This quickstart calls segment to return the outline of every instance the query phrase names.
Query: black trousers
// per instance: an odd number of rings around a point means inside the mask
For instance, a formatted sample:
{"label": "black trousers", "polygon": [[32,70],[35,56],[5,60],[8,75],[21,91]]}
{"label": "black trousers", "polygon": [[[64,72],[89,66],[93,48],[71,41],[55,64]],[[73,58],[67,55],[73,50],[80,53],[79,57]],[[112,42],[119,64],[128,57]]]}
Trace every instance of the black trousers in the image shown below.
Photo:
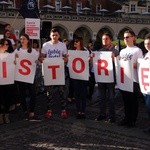
{"label": "black trousers", "polygon": [[134,82],[134,87],[133,92],[122,91],[121,89],[121,92],[124,104],[124,108],[125,118],[123,118],[127,121],[126,122],[130,123],[135,124],[137,119],[138,113],[138,106],[139,104],[138,99],[140,91],[139,84]]}
{"label": "black trousers", "polygon": [[36,98],[35,85],[33,84],[21,82],[17,82],[17,83],[19,87],[20,96],[21,100],[21,105],[24,112],[26,112],[28,109],[28,107],[26,99],[28,97],[30,98],[29,105],[29,112],[34,112],[36,100]]}
{"label": "black trousers", "polygon": [[15,98],[14,92],[15,88],[14,90],[14,84],[10,84],[12,85],[0,85],[0,113],[9,113],[10,104],[11,106],[12,104],[13,103]]}

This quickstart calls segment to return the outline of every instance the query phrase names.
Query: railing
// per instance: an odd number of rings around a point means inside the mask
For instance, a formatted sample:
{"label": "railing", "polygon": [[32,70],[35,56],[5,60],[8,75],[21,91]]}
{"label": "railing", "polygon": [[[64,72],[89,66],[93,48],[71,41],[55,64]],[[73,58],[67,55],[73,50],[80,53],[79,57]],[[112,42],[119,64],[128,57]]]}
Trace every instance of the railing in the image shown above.
{"label": "railing", "polygon": [[[145,16],[143,17],[142,15],[138,15],[137,18],[132,18],[128,15],[129,16],[124,15],[123,17],[116,17],[95,15],[94,14],[92,15],[85,15],[69,14],[57,13],[53,12],[51,13],[42,13],[40,16],[42,20],[56,20],[73,21],[78,21],[93,22],[97,22],[114,23],[120,23],[137,24],[150,24],[150,18],[148,15],[147,17]],[[4,12],[0,11],[0,18],[15,18],[16,16],[18,17],[18,18],[22,18],[19,14],[18,16],[17,15],[18,12],[12,11],[14,12],[6,11]]]}

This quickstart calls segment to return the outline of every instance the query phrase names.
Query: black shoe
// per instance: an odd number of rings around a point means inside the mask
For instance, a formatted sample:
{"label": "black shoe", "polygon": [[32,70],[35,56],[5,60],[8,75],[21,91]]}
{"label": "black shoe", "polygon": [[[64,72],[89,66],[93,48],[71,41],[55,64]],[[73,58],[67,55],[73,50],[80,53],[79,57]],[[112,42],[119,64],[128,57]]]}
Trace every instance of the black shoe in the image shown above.
{"label": "black shoe", "polygon": [[97,121],[101,121],[106,119],[106,116],[99,115],[98,118],[94,119]]}

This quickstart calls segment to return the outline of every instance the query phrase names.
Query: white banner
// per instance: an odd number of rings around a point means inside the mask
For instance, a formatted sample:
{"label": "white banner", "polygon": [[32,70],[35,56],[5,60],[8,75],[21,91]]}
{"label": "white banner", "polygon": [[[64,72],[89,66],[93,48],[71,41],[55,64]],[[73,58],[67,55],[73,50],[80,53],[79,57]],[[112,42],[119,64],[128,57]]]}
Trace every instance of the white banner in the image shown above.
{"label": "white banner", "polygon": [[72,79],[87,80],[85,81],[89,80],[89,60],[88,62],[89,52],[87,51],[80,51],[70,50],[68,51],[69,57],[68,64],[70,76]]}
{"label": "white banner", "polygon": [[40,19],[29,18],[25,18],[25,33],[29,35],[30,39],[40,39]]}
{"label": "white banner", "polygon": [[119,89],[130,92],[133,92],[133,62],[130,60],[125,61],[121,59],[122,60],[115,59],[116,69],[116,73],[117,85]]}
{"label": "white banner", "polygon": [[142,59],[138,59],[139,66],[138,69],[138,73],[139,81],[141,92],[145,94],[149,94],[150,96],[150,61],[149,59],[145,60],[141,58]]}
{"label": "white banner", "polygon": [[5,54],[0,54],[0,85],[2,85],[13,84],[14,82],[15,66],[14,62],[15,58],[15,55],[14,54],[4,53]]}
{"label": "white banner", "polygon": [[32,55],[29,53],[24,53],[18,52],[19,58],[16,59],[16,69],[15,80],[18,81],[29,83],[33,83],[34,81],[35,73],[36,69],[36,65],[35,61],[37,60],[37,56]]}
{"label": "white banner", "polygon": [[64,61],[63,59],[58,57],[59,58],[45,58],[43,62],[44,74],[44,85],[48,86],[49,85],[65,85],[65,81],[64,66]]}
{"label": "white banner", "polygon": [[114,82],[113,68],[112,59],[112,52],[106,52],[103,51],[99,52],[94,52],[93,64],[95,77],[96,82],[106,83],[110,83]]}

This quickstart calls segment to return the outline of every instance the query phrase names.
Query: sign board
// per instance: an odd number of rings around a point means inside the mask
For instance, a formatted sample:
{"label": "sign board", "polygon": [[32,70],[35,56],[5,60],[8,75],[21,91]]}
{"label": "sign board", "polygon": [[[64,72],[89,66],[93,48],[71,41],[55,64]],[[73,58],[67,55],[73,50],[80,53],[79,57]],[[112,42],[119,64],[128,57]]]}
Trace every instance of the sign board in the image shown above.
{"label": "sign board", "polygon": [[40,19],[26,18],[25,21],[25,33],[29,35],[30,39],[40,39]]}

